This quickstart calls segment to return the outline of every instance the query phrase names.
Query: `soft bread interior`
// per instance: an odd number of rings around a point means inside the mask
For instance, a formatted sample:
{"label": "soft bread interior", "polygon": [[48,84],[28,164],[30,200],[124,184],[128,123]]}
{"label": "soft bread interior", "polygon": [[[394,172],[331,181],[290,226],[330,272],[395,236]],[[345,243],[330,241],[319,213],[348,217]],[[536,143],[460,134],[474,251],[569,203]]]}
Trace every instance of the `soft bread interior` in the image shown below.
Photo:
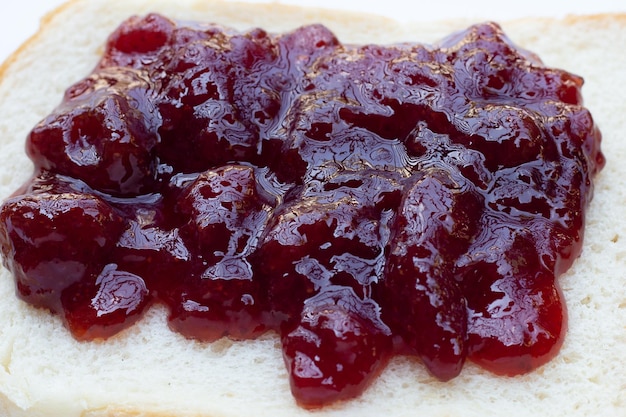
{"label": "soft bread interior", "polygon": [[[419,362],[403,357],[396,357],[374,384],[359,398],[311,413],[298,407],[291,396],[278,340],[272,333],[254,341],[238,342],[223,340],[210,344],[187,341],[167,328],[165,311],[153,307],[140,324],[107,341],[75,342],[58,319],[16,300],[12,277],[3,269],[0,281],[0,415],[37,417],[152,416],[334,416],[481,416],[494,415],[525,416],[626,416],[626,374],[623,370],[626,347],[626,270],[626,220],[622,220],[626,199],[626,142],[619,138],[626,118],[626,80],[623,70],[626,60],[626,14],[499,22],[515,43],[538,54],[547,65],[562,68],[585,77],[584,99],[603,133],[607,165],[597,178],[595,196],[589,211],[583,255],[560,281],[569,310],[569,328],[563,348],[553,361],[532,373],[515,378],[497,377],[468,364],[458,378],[444,384],[431,378]],[[24,140],[29,130],[59,103],[65,88],[89,73],[96,63],[107,35],[128,15],[157,11],[177,19],[212,21],[242,29],[258,26],[273,32],[288,30],[306,23],[323,22],[345,43],[386,43],[400,41],[432,42],[472,22],[463,21],[405,24],[366,15],[350,15],[275,5],[246,5],[208,0],[94,0],[70,2],[46,18],[40,32],[3,64],[0,85],[0,197],[5,198],[29,177],[33,169],[24,152]]]}

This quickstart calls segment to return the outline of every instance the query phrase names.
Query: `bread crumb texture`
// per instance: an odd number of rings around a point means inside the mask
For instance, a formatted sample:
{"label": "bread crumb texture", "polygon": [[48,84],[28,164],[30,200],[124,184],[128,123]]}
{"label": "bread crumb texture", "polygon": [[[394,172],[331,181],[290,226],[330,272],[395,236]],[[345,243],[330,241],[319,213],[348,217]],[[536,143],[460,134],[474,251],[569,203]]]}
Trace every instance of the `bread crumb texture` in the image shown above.
{"label": "bread crumb texture", "polygon": [[[569,329],[560,354],[547,365],[527,375],[513,378],[497,377],[468,363],[460,376],[445,384],[432,379],[417,361],[397,356],[361,398],[311,412],[298,407],[291,396],[278,338],[271,333],[255,341],[237,342],[223,340],[210,344],[188,341],[167,328],[165,310],[153,307],[139,324],[106,341],[76,342],[56,318],[16,300],[12,277],[3,269],[0,280],[0,416],[57,417],[145,417],[188,416],[216,417],[271,416],[442,416],[626,416],[626,375],[623,356],[626,351],[626,219],[626,142],[620,137],[626,118],[626,84],[625,73],[626,15],[569,17],[561,20],[539,19],[500,22],[508,35],[519,45],[538,54],[546,64],[584,76],[584,101],[603,133],[603,148],[608,163],[596,180],[595,194],[588,215],[583,255],[560,281],[569,310]],[[473,22],[436,22],[404,25],[367,15],[338,15],[319,10],[267,5],[243,5],[231,2],[180,0],[74,0],[44,19],[41,31],[9,59],[0,70],[0,143],[1,149],[0,196],[5,199],[32,174],[32,165],[24,153],[24,140],[29,130],[60,102],[64,89],[89,73],[97,61],[107,35],[127,16],[155,11],[177,19],[213,21],[238,28],[261,27],[273,32],[292,29],[305,23],[323,22],[344,42],[357,42],[434,41]]]}

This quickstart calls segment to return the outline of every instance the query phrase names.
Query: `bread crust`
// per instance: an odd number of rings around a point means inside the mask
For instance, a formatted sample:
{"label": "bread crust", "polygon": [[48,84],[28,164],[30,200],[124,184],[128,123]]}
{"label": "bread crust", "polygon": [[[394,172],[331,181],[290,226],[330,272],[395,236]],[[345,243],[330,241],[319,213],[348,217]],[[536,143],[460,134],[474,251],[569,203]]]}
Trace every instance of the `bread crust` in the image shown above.
{"label": "bread crust", "polygon": [[[461,376],[445,384],[432,379],[415,359],[396,357],[361,398],[327,407],[315,415],[408,416],[481,416],[494,415],[615,416],[626,415],[626,376],[622,370],[626,339],[626,296],[623,289],[625,275],[620,269],[626,255],[626,221],[622,221],[622,208],[626,201],[626,166],[619,161],[626,156],[626,144],[618,138],[626,115],[626,82],[620,74],[626,59],[620,48],[626,41],[626,14],[605,14],[588,16],[571,16],[558,20],[546,18],[500,22],[513,41],[538,54],[547,65],[564,68],[585,77],[584,97],[603,133],[607,165],[596,180],[596,192],[589,211],[583,255],[560,281],[569,310],[570,328],[560,354],[549,364],[527,375],[514,378],[497,377],[468,363]],[[311,413],[297,407],[291,397],[277,337],[271,333],[255,341],[235,342],[223,340],[210,344],[188,341],[167,329],[164,309],[154,307],[139,324],[107,341],[76,342],[56,319],[15,299],[11,275],[4,269],[0,276],[0,321],[0,413],[13,417],[27,416],[138,417],[306,416]],[[403,24],[374,16],[270,4],[244,4],[217,1],[71,0],[43,18],[41,30],[17,50],[0,68],[0,145],[3,149],[0,197],[5,198],[31,175],[32,168],[22,149],[27,131],[61,100],[64,89],[87,74],[97,61],[106,35],[127,15],[157,11],[178,19],[209,20],[239,28],[261,26],[275,33],[314,21],[326,24],[345,43],[431,42],[473,22],[458,21]]]}

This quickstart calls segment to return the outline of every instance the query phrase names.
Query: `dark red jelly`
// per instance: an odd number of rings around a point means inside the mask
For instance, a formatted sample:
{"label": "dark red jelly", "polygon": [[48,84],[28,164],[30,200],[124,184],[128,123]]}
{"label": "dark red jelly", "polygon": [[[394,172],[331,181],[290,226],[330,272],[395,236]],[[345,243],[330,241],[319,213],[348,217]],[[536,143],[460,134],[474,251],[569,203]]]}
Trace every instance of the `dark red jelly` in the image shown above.
{"label": "dark red jelly", "polygon": [[0,213],[0,240],[5,264],[14,274],[19,298],[60,315],[75,338],[88,339],[109,337],[132,325],[153,302],[168,306],[170,327],[188,337],[210,342],[225,336],[237,339],[253,338],[271,329],[279,333],[294,395],[301,406],[316,407],[360,395],[394,353],[418,357],[434,377],[445,381],[457,376],[468,359],[498,374],[517,375],[540,366],[557,354],[566,326],[566,311],[556,278],[569,268],[581,251],[585,211],[592,194],[592,178],[605,164],[600,148],[601,135],[581,99],[582,79],[564,71],[544,67],[538,58],[515,47],[496,24],[475,25],[436,44],[344,45],[323,25],[306,26],[278,36],[259,29],[241,33],[214,25],[181,24],[153,14],[129,19],[109,39],[103,58],[91,75],[68,89],[64,101],[27,137],[27,151],[36,168],[33,179],[5,202]]}

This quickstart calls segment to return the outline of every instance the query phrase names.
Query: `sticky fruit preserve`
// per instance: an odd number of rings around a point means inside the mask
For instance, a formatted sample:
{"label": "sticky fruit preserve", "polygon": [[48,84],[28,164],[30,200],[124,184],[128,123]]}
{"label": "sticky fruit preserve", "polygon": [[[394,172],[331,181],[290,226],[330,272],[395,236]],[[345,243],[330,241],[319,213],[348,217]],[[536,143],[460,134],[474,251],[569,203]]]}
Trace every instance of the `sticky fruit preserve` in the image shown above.
{"label": "sticky fruit preserve", "polygon": [[556,278],[569,268],[581,251],[586,207],[592,195],[592,178],[604,165],[599,132],[581,99],[582,78],[561,70],[546,68],[536,56],[515,47],[496,24],[475,25],[436,44],[344,45],[325,27],[313,24],[276,36],[259,29],[243,32],[208,24],[183,24],[154,14],[128,19],[110,36],[102,59],[91,74],[68,89],[61,104],[29,133],[26,149],[36,168],[33,178],[2,205],[0,239],[5,265],[13,272],[19,298],[57,314],[78,340],[110,337],[135,323],[154,302],[168,306],[170,328],[188,337],[206,341],[253,338],[269,330],[279,333],[294,396],[303,407],[315,407],[359,395],[395,353],[417,356],[433,376],[444,381],[457,376],[468,359],[498,374],[513,375],[529,371],[552,359],[560,347],[566,325],[566,311]]}

